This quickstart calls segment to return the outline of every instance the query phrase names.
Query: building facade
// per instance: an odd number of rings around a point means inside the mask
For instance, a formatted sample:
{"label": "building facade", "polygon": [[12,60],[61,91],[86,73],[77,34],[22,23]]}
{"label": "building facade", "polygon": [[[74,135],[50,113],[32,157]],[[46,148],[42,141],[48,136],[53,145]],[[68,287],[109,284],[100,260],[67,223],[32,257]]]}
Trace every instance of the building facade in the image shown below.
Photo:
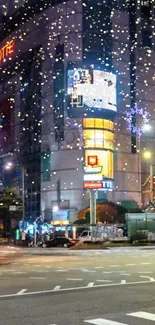
{"label": "building facade", "polygon": [[[154,11],[153,1],[112,1],[94,4],[94,1],[85,0],[51,1],[37,1],[31,1],[10,2],[1,5],[1,20],[3,24],[0,35],[0,95],[1,135],[0,151],[1,155],[0,186],[2,187],[11,180],[20,190],[21,186],[21,170],[24,169],[25,179],[25,201],[26,217],[35,219],[41,215],[46,219],[66,224],[75,220],[78,210],[89,205],[89,192],[84,186],[84,167],[88,166],[88,157],[95,156],[100,157],[99,165],[102,167],[104,188],[98,192],[98,199],[102,200],[106,199],[118,203],[134,200],[139,207],[149,198],[142,194],[142,185],[149,175],[149,167],[154,160],[146,162],[143,158],[143,151],[154,151],[154,83],[155,76]],[[85,64],[100,66],[101,71],[115,72],[117,79],[117,96],[116,113],[112,117],[109,110],[103,114],[91,113],[87,111],[82,114],[72,114],[67,99],[67,85],[68,67],[70,63],[79,64],[82,68]],[[9,174],[4,167],[7,160],[12,160],[15,167]],[[151,131],[144,133],[142,128],[149,122],[152,126]],[[108,192],[105,182],[111,188]]]}

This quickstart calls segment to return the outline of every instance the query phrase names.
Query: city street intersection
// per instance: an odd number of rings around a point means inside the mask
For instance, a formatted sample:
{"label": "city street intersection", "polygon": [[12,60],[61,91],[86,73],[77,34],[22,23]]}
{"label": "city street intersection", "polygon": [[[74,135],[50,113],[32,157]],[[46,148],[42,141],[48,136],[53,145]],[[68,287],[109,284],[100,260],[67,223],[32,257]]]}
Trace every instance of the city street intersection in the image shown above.
{"label": "city street intersection", "polygon": [[75,251],[51,249],[26,249],[21,251],[21,257],[11,264],[0,267],[0,310],[1,320],[0,324],[5,325],[27,324],[36,325],[80,325],[85,324],[108,325],[151,325],[155,319],[155,299],[154,295],[155,287],[155,249],[129,248],[122,249],[114,249],[102,251]]}

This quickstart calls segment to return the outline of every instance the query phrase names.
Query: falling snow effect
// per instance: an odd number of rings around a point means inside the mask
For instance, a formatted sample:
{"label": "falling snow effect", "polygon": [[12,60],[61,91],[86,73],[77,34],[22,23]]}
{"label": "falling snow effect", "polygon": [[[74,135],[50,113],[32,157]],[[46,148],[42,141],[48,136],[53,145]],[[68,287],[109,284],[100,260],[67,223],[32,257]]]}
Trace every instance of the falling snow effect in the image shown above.
{"label": "falling snow effect", "polygon": [[[58,101],[55,107],[53,102],[53,85],[61,76],[63,64],[65,69],[69,61],[78,61],[86,60],[93,61],[103,69],[116,72],[118,79],[117,105],[118,114],[115,120],[115,152],[123,154],[123,148],[131,153],[131,147],[135,149],[132,153],[136,153],[136,138],[143,135],[143,124],[149,121],[154,125],[155,106],[154,89],[155,74],[153,69],[154,61],[154,41],[155,31],[152,23],[153,9],[153,2],[147,0],[136,2],[138,14],[135,19],[134,10],[134,1],[83,1],[79,0],[71,1],[44,1],[12,0],[8,1],[2,0],[0,4],[1,21],[3,25],[0,35],[2,48],[8,40],[12,39],[15,43],[14,53],[5,59],[0,65],[1,91],[10,104],[10,111],[16,110],[16,114],[8,115],[0,105],[0,153],[4,155],[8,152],[14,152],[17,158],[16,163],[18,168],[22,160],[26,165],[29,188],[32,196],[36,196],[36,204],[40,201],[39,192],[44,191],[56,190],[56,182],[53,176],[58,172],[47,167],[46,171],[51,178],[51,185],[47,184],[41,189],[38,185],[36,180],[39,174],[34,174],[29,170],[30,156],[34,157],[40,153],[44,160],[55,155],[55,150],[72,150],[79,149],[79,153],[75,152],[76,159],[82,163],[76,168],[82,170],[84,164],[81,151],[83,145],[82,126],[82,118],[72,119],[67,116],[65,98],[63,103]],[[123,158],[120,170],[129,172],[127,177],[139,182],[136,172],[133,176],[127,167],[127,160]],[[64,58],[56,58],[55,49],[59,43],[64,45]],[[125,194],[125,190],[116,178],[115,191]],[[62,184],[63,194],[66,189],[72,189],[75,181]],[[64,87],[55,92],[54,96],[59,100],[61,95],[65,90],[65,81]],[[55,61],[61,59],[60,65],[54,75]],[[132,19],[134,18],[137,30],[133,31]],[[26,57],[22,59],[23,51],[27,51]],[[126,142],[124,142],[124,133],[125,132]],[[39,41],[45,39],[44,44]],[[144,149],[148,143],[144,142]],[[82,23],[84,29],[82,33]],[[18,98],[22,98],[21,103]],[[20,9],[20,15],[17,14]],[[21,138],[23,142],[21,146]]]}

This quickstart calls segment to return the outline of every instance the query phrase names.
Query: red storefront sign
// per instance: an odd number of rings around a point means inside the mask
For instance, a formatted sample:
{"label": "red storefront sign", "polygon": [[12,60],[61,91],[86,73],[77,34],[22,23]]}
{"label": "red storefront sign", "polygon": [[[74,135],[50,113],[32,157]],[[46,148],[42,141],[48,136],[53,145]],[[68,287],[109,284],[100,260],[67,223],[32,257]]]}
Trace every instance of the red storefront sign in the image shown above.
{"label": "red storefront sign", "polygon": [[14,40],[10,40],[12,41],[6,43],[5,46],[3,46],[0,50],[0,62],[1,62],[14,52]]}
{"label": "red storefront sign", "polygon": [[103,188],[103,182],[83,182],[83,188],[86,189],[99,189]]}
{"label": "red storefront sign", "polygon": [[88,156],[88,165],[90,166],[94,166],[98,164],[98,159],[97,155],[91,155],[93,156]]}

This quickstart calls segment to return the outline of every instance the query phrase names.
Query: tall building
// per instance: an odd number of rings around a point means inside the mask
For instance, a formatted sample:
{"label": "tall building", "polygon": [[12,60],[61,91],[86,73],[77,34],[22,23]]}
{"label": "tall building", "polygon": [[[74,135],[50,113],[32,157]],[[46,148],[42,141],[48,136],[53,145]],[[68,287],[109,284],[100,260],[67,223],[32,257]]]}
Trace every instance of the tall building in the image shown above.
{"label": "tall building", "polygon": [[[143,159],[143,152],[154,151],[154,101],[155,59],[154,6],[153,1],[120,0],[116,1],[70,0],[66,1],[56,0],[14,0],[2,1],[0,3],[0,116],[1,120],[0,131],[0,151],[1,157],[0,184],[2,188],[10,178],[21,188],[21,169],[25,171],[25,200],[26,216],[35,218],[41,215],[55,223],[65,223],[72,222],[76,217],[78,210],[84,208],[89,205],[89,194],[87,188],[92,188],[92,181],[98,188],[98,199],[102,200],[107,199],[114,202],[125,204],[134,203],[141,207],[149,198],[149,182],[145,182],[149,175],[149,168],[153,163],[153,156],[151,162]],[[5,164],[11,158],[15,167],[12,177],[3,171]],[[90,171],[90,168],[99,168],[98,173]],[[153,127],[148,131],[148,123]]]}

